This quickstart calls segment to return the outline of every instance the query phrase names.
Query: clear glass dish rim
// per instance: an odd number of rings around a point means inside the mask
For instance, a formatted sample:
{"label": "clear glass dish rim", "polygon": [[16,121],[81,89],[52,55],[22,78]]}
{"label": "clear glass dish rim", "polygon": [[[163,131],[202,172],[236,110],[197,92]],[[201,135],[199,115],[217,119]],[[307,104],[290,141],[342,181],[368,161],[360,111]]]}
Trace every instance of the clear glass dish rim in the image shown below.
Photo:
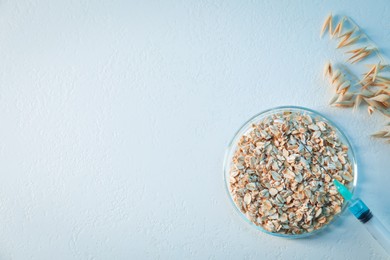
{"label": "clear glass dish rim", "polygon": [[315,116],[321,117],[336,129],[342,140],[348,147],[349,149],[348,153],[350,158],[353,169],[353,174],[354,178],[350,192],[353,194],[356,188],[358,176],[358,169],[354,150],[348,138],[340,128],[331,119],[316,111],[305,107],[297,106],[280,106],[268,109],[254,115],[241,126],[234,134],[226,149],[223,164],[223,179],[226,193],[235,211],[243,220],[256,229],[270,235],[279,237],[290,238],[302,238],[314,235],[324,230],[338,219],[346,209],[348,202],[344,202],[340,213],[334,216],[331,221],[321,228],[312,232],[297,234],[283,234],[270,232],[261,227],[254,224],[239,210],[233,200],[229,190],[229,183],[227,178],[229,175],[231,154],[238,138],[242,135],[244,130],[254,122],[265,116],[286,110],[306,112]]}

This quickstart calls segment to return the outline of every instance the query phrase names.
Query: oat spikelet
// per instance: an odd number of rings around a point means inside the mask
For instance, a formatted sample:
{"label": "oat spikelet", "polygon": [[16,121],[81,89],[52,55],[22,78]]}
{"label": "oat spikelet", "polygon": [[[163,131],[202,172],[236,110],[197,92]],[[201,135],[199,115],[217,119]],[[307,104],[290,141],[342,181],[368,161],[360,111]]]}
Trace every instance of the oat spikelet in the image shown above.
{"label": "oat spikelet", "polygon": [[338,24],[336,26],[333,32],[332,37],[332,38],[337,34],[338,37],[340,37],[340,35],[342,32],[344,20],[344,18],[342,18]]}
{"label": "oat spikelet", "polygon": [[350,38],[353,33],[354,33],[355,29],[353,29],[349,31],[339,37],[339,38],[343,38],[342,39],[337,47],[338,48],[339,48],[345,44]]}
{"label": "oat spikelet", "polygon": [[[378,68],[380,70],[382,70],[388,67],[388,65],[384,64],[380,64]],[[365,64],[366,67],[370,68],[374,66],[375,65],[377,64]]]}
{"label": "oat spikelet", "polygon": [[381,76],[377,76],[376,78],[378,82],[381,82],[385,84],[390,84],[390,78],[385,77]]}
{"label": "oat spikelet", "polygon": [[386,131],[379,131],[371,135],[372,137],[379,138],[383,138],[389,133]]}
{"label": "oat spikelet", "polygon": [[341,91],[340,92],[344,90],[345,89],[347,90],[350,86],[351,85],[350,81],[346,81],[344,82],[340,85],[338,87],[337,91]]}
{"label": "oat spikelet", "polygon": [[324,80],[327,76],[332,77],[333,73],[332,66],[329,60],[325,65],[324,67],[323,76]]}
{"label": "oat spikelet", "polygon": [[386,138],[390,138],[390,130],[386,132],[388,133],[386,134],[385,135],[384,137]]}
{"label": "oat spikelet", "polygon": [[362,90],[367,90],[368,88],[369,87],[373,84],[370,82],[368,83],[367,83],[362,86]]}
{"label": "oat spikelet", "polygon": [[386,108],[380,107],[378,107],[377,110],[379,111],[384,115],[388,117],[390,117],[390,110]]}
{"label": "oat spikelet", "polygon": [[340,42],[338,46],[337,47],[337,48],[341,48],[349,46],[355,43],[359,40],[361,36],[359,35],[355,37],[354,37],[347,41],[347,39]]}
{"label": "oat spikelet", "polygon": [[365,50],[366,50],[367,47],[362,47],[364,48],[353,49],[355,50],[346,51],[346,53],[352,53],[353,54],[360,53]]}
{"label": "oat spikelet", "polygon": [[339,96],[340,95],[336,93],[329,101],[329,105],[331,105],[335,103],[336,101],[337,99],[338,101]]}
{"label": "oat spikelet", "polygon": [[354,105],[354,101],[339,101],[341,102],[336,102],[332,104],[332,106],[345,108],[349,107],[353,107]]}
{"label": "oat spikelet", "polygon": [[364,97],[369,98],[375,95],[374,94],[372,91],[371,91],[367,89],[363,89],[360,91],[360,95],[362,95]]}
{"label": "oat spikelet", "polygon": [[389,86],[387,84],[374,82],[369,85],[372,87],[377,87],[382,89],[381,91],[383,92],[380,94],[387,94],[387,91],[386,90]]}
{"label": "oat spikelet", "polygon": [[370,116],[371,115],[372,115],[374,111],[374,108],[372,106],[368,106],[367,109],[367,110]]}
{"label": "oat spikelet", "polygon": [[377,110],[381,111],[380,110],[382,107],[383,109],[383,105],[382,103],[375,100],[373,100],[369,98],[363,98],[364,101],[371,106]]}
{"label": "oat spikelet", "polygon": [[375,81],[378,71],[378,67],[380,67],[380,62],[373,68],[375,68],[373,73],[372,82],[376,82]]}
{"label": "oat spikelet", "polygon": [[390,124],[386,124],[384,129],[375,133],[371,135],[372,137],[377,138],[387,139],[387,142],[390,143]]}
{"label": "oat spikelet", "polygon": [[362,101],[362,97],[359,93],[356,97],[354,107],[353,109],[356,111],[360,105]]}
{"label": "oat spikelet", "polygon": [[343,96],[344,96],[343,100],[350,100],[354,101],[355,99],[356,94],[354,93],[344,93]]}
{"label": "oat spikelet", "polygon": [[351,99],[355,96],[354,95],[353,93],[340,93],[338,98],[337,101],[337,102],[344,101],[354,101]]}
{"label": "oat spikelet", "polygon": [[357,57],[356,58],[355,60],[351,62],[353,64],[358,62],[364,59],[369,56],[372,52],[372,50],[367,50],[363,52]]}
{"label": "oat spikelet", "polygon": [[378,95],[374,97],[370,98],[370,100],[378,101],[379,102],[383,103],[387,101],[390,97],[390,96],[385,94],[382,94]]}
{"label": "oat spikelet", "polygon": [[[364,76],[360,82],[360,83],[364,82],[364,80],[368,78],[371,74],[376,73],[377,69],[377,65],[374,65]],[[374,81],[373,79],[372,82]]]}
{"label": "oat spikelet", "polygon": [[383,113],[386,109],[387,108],[385,104],[382,102],[370,99],[371,105],[375,107],[378,110]]}
{"label": "oat spikelet", "polygon": [[352,53],[353,55],[346,61],[349,62],[353,60],[364,53],[365,53],[366,49],[366,47],[362,48],[356,49],[355,50],[347,52],[348,53]]}
{"label": "oat spikelet", "polygon": [[[377,83],[373,82],[375,83],[370,83],[370,86],[377,87],[384,89],[385,89],[389,87],[388,84],[381,83]],[[384,91],[386,90],[382,90]]]}
{"label": "oat spikelet", "polygon": [[329,31],[329,35],[331,39],[332,38],[333,32],[332,33],[333,29],[333,16],[329,21],[329,29],[328,27]]}
{"label": "oat spikelet", "polygon": [[332,84],[341,77],[342,77],[341,72],[339,70],[335,70],[333,74],[333,78],[332,76],[331,81]]}
{"label": "oat spikelet", "polygon": [[349,39],[350,36],[355,32],[356,28],[356,27],[352,29],[341,35],[340,37],[345,37],[343,38]]}
{"label": "oat spikelet", "polygon": [[326,19],[322,26],[321,32],[320,35],[321,39],[323,35],[328,28],[329,28],[329,31],[331,34],[332,17],[333,19],[332,14],[330,14]]}

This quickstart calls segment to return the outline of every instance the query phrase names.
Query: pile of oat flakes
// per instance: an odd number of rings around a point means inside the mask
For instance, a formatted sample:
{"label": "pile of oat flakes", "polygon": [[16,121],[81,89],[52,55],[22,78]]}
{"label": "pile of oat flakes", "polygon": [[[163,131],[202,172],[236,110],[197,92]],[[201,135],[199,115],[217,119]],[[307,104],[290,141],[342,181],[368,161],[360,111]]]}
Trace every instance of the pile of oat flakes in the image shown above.
{"label": "pile of oat flakes", "polygon": [[353,170],[348,155],[348,146],[342,143],[335,129],[320,118],[313,118],[306,113],[286,111],[274,114],[252,125],[251,129],[245,134],[240,139],[233,157],[230,171],[229,190],[235,204],[250,221],[270,232],[285,234],[300,234],[314,231],[326,225],[334,216],[340,212],[343,204],[343,199],[338,193],[333,183],[333,178],[346,185],[353,182]]}

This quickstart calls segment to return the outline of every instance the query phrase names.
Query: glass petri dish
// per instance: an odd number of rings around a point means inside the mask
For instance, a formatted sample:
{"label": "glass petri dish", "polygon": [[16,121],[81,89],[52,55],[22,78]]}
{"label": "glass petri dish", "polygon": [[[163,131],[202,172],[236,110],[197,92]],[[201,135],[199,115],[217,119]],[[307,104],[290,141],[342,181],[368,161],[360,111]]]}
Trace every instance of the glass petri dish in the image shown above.
{"label": "glass petri dish", "polygon": [[257,123],[272,115],[284,112],[297,112],[309,115],[313,118],[319,118],[333,128],[337,134],[341,142],[348,147],[348,158],[352,167],[352,171],[353,179],[347,187],[351,192],[353,194],[356,187],[358,176],[357,166],[353,148],[347,137],[336,124],[321,114],[313,110],[307,108],[296,106],[281,106],[266,110],[254,116],[244,123],[236,133],[230,142],[226,150],[223,168],[223,176],[225,189],[228,197],[237,214],[246,222],[254,228],[267,234],[279,237],[290,238],[302,238],[314,235],[320,232],[336,221],[345,210],[348,202],[344,201],[340,212],[334,216],[329,222],[318,229],[311,232],[307,232],[299,234],[286,234],[268,231],[262,227],[257,225],[250,221],[244,213],[242,213],[234,201],[230,192],[229,189],[230,170],[232,166],[232,159],[237,149],[237,144],[240,138],[251,131],[251,127],[253,123]]}

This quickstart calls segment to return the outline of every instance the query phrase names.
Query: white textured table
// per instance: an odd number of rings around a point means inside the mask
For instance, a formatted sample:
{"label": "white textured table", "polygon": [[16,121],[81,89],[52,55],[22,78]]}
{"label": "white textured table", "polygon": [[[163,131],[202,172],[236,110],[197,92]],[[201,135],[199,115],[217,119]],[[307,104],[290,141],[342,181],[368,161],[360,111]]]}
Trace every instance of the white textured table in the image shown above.
{"label": "white textured table", "polygon": [[0,259],[315,259],[386,259],[385,254],[354,218],[347,214],[328,230],[312,238],[301,240],[286,240],[265,235],[254,230],[236,215],[226,196],[222,179],[222,163],[226,145],[239,126],[251,116],[267,108],[287,104],[304,106],[315,109],[336,121],[351,139],[357,152],[360,173],[358,193],[385,224],[390,227],[390,159],[390,146],[367,137],[381,127],[382,117],[369,118],[364,111],[355,113],[326,106],[331,93],[321,78],[323,63],[333,55],[326,41],[321,41],[318,36],[322,21],[329,12],[348,15],[355,19],[385,52],[389,52],[390,30],[390,5],[388,1],[280,1],[62,1],[15,0],[0,2],[0,160],[1,164],[0,205]]}

